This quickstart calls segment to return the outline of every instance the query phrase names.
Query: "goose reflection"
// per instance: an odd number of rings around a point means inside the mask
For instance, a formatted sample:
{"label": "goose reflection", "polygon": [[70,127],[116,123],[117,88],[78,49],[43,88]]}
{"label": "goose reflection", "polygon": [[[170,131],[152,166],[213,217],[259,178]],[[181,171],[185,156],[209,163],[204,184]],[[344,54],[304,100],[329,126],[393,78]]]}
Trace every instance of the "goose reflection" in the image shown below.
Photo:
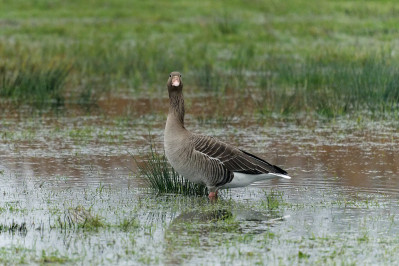
{"label": "goose reflection", "polygon": [[[200,211],[201,210],[195,210],[183,212],[173,219],[165,233],[165,238],[166,242],[165,251],[167,259],[167,264],[179,264],[183,263],[183,257],[178,255],[184,254],[185,261],[195,254],[198,249],[205,250],[210,250],[213,246],[217,246],[228,242],[240,237],[260,235],[270,230],[270,226],[286,219],[288,216],[282,216],[277,212],[262,213],[258,211],[245,209],[236,209],[216,208],[216,209]],[[192,252],[188,251],[192,248]]]}

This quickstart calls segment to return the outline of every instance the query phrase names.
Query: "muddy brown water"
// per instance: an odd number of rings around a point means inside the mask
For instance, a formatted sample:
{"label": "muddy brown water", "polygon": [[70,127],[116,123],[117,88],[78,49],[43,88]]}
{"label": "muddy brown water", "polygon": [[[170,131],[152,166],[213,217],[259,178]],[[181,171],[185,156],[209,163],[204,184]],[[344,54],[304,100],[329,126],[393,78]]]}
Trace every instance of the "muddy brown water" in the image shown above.
{"label": "muddy brown water", "polygon": [[[221,115],[227,117],[226,121],[218,121],[213,102],[204,106],[204,102],[209,102],[209,97],[199,97],[189,106],[186,117],[186,126],[191,130],[214,136],[258,155],[265,159],[286,169],[294,178],[289,182],[290,186],[320,186],[325,188],[344,185],[372,192],[397,193],[399,188],[399,137],[398,122],[370,122],[359,123],[343,120],[332,123],[320,123],[309,126],[296,124],[291,122],[263,123],[258,124],[256,118],[250,118],[252,110],[250,103],[246,113],[230,114],[235,108],[226,108]],[[91,182],[90,173],[96,171],[97,181],[112,182],[112,176],[126,176],[134,166],[131,155],[137,155],[148,147],[151,133],[159,151],[162,151],[162,137],[167,109],[167,99],[142,99],[116,98],[100,101],[91,115],[85,115],[83,110],[76,108],[60,114],[33,118],[20,113],[3,114],[1,129],[2,136],[0,154],[3,171],[11,172],[21,176],[48,177],[61,175],[79,180]],[[242,119],[235,117],[240,114],[244,115]],[[209,121],[202,121],[204,114]]]}
{"label": "muddy brown water", "polygon": [[[292,207],[273,219],[288,216],[276,232],[281,233],[284,246],[269,248],[268,259],[276,263],[281,255],[287,263],[299,261],[285,259],[298,253],[290,241],[303,238],[311,233],[317,235],[357,234],[363,220],[371,216],[381,217],[380,221],[367,228],[368,235],[378,237],[382,234],[398,233],[399,189],[399,123],[395,121],[383,121],[339,119],[327,122],[315,121],[301,123],[296,119],[265,119],[257,113],[255,101],[249,96],[245,96],[244,104],[236,105],[237,97],[233,96],[220,102],[214,96],[188,96],[186,112],[186,125],[188,129],[214,136],[260,156],[288,171],[292,179],[259,183],[245,189],[237,189],[222,193],[222,198],[242,202],[255,202],[264,197],[263,191],[272,189],[281,192]],[[2,114],[0,129],[0,192],[4,195],[0,200],[4,210],[0,215],[5,224],[16,221],[47,224],[37,216],[48,217],[49,227],[56,220],[46,208],[64,208],[89,203],[87,199],[76,200],[83,191],[105,186],[130,195],[134,201],[147,197],[157,201],[152,193],[134,194],[137,188],[146,188],[146,181],[134,174],[135,168],[131,154],[138,157],[149,150],[149,132],[158,150],[162,152],[162,139],[168,103],[168,99],[134,98],[125,96],[116,98],[109,97],[90,109],[71,104],[61,111],[35,116],[19,111],[9,109]],[[45,234],[47,242],[33,233],[17,237],[8,235],[3,232],[0,236],[0,243],[47,249],[50,244],[65,245],[65,238],[53,232]],[[262,232],[271,230],[267,224],[254,222],[256,216],[263,221],[264,212],[225,209],[216,211],[216,218],[222,212],[247,222],[245,232]],[[178,211],[174,213],[167,212],[158,224],[194,218],[200,220],[215,216],[214,212],[199,214],[195,212]],[[84,262],[97,262],[96,252],[102,249],[109,250],[111,261],[124,248],[118,245],[108,249],[105,246],[88,248],[89,259],[83,259]],[[72,234],[68,239],[74,243],[74,253],[81,254],[88,241],[102,241],[98,235],[91,235],[85,240],[79,240]],[[194,250],[187,260],[181,259],[176,262],[199,262],[201,257],[209,255],[208,262],[218,259],[205,248],[199,256]],[[108,197],[116,209],[124,202],[118,191]],[[25,210],[16,214],[9,210],[11,206]],[[72,255],[65,246],[59,250],[59,253]],[[160,245],[150,245],[153,250],[162,253]],[[148,244],[143,236],[137,238],[144,247]],[[154,236],[161,243],[166,242],[161,236]],[[141,218],[149,219],[149,214],[139,214]],[[299,206],[317,206],[310,210]],[[107,256],[102,256],[100,261],[104,262]],[[172,259],[161,256],[161,260]],[[116,236],[102,236],[111,239]],[[375,244],[366,248],[376,248]]]}

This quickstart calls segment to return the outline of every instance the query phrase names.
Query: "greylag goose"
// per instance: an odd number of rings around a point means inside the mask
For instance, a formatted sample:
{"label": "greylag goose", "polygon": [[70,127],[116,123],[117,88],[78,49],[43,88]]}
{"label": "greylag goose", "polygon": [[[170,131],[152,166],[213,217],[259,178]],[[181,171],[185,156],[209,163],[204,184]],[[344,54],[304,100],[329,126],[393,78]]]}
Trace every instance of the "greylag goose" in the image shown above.
{"label": "greylag goose", "polygon": [[184,123],[184,114],[185,116],[183,93],[182,94],[183,84],[180,72],[172,72],[169,76],[167,84],[170,101],[164,136],[164,146],[166,157],[174,169],[181,175],[187,179],[195,183],[202,183],[206,185],[208,189],[210,199],[216,199],[218,190],[225,188],[229,188],[244,187],[258,181],[276,178],[283,178],[290,179],[286,171],[254,155],[211,137],[192,133],[185,128]]}

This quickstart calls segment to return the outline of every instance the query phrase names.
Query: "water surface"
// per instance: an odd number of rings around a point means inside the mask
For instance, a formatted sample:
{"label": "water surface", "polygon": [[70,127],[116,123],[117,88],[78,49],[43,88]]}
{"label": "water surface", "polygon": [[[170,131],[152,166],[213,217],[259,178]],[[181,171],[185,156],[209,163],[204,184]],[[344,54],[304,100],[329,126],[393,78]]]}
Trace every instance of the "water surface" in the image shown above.
{"label": "water surface", "polygon": [[[0,221],[2,227],[0,239],[3,262],[22,262],[31,260],[39,263],[56,257],[64,262],[147,264],[206,263],[218,264],[231,263],[240,264],[269,262],[274,264],[311,263],[334,263],[387,264],[398,260],[399,241],[398,234],[399,172],[399,124],[395,121],[348,120],[343,118],[327,121],[272,118],[259,115],[251,97],[244,97],[245,105],[237,105],[237,96],[226,97],[218,106],[218,98],[210,95],[187,95],[186,124],[188,129],[217,137],[262,157],[288,171],[292,179],[264,182],[246,188],[223,191],[219,202],[213,206],[204,198],[169,195],[155,195],[140,176],[136,175],[132,155],[139,159],[143,153],[148,152],[151,138],[161,153],[168,99],[135,98],[124,96],[104,99],[91,108],[70,104],[61,110],[38,115],[16,110],[2,113],[0,132]],[[60,225],[75,212],[82,216],[81,208],[90,213],[87,217],[98,216],[105,226],[92,230]],[[123,223],[134,219],[134,225],[123,227]],[[17,229],[9,229],[15,223]],[[21,250],[18,256],[14,250]]]}

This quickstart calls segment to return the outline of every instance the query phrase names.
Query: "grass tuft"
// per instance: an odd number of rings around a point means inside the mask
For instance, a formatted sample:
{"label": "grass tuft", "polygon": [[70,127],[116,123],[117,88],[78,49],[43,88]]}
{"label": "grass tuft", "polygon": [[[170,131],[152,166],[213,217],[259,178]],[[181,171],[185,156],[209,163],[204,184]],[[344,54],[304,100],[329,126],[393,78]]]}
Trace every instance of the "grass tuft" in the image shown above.
{"label": "grass tuft", "polygon": [[0,224],[0,233],[9,231],[8,232],[13,234],[17,232],[23,235],[26,235],[27,231],[26,223],[24,222],[20,224],[13,221],[10,225],[4,224]]}
{"label": "grass tuft", "polygon": [[75,208],[69,208],[67,211],[66,210],[62,221],[60,216],[58,219],[58,222],[61,229],[75,229],[96,230],[99,228],[105,227],[106,225],[103,220],[103,218],[98,215],[93,215],[90,209],[86,210],[83,206],[79,206]]}
{"label": "grass tuft", "polygon": [[164,154],[158,154],[152,144],[151,145],[150,152],[145,158],[144,162],[140,163],[136,162],[138,166],[140,176],[146,178],[150,187],[160,194],[178,194],[199,196],[203,196],[208,194],[206,185],[200,184],[196,184],[189,181],[185,179],[181,176],[171,167],[166,158]]}
{"label": "grass tuft", "polygon": [[268,210],[273,211],[278,210],[284,202],[283,197],[283,193],[278,191],[272,190],[268,194],[267,191],[264,191],[266,199],[262,203],[262,205],[266,207]]}
{"label": "grass tuft", "polygon": [[64,264],[70,260],[68,257],[60,255],[58,251],[52,252],[50,252],[50,254],[44,250],[42,250],[42,253],[40,259],[37,261],[40,262],[42,264]]}
{"label": "grass tuft", "polygon": [[116,227],[118,227],[122,229],[122,231],[126,232],[130,230],[131,229],[135,229],[139,228],[140,224],[139,223],[136,219],[132,218],[124,218],[121,223]]}

